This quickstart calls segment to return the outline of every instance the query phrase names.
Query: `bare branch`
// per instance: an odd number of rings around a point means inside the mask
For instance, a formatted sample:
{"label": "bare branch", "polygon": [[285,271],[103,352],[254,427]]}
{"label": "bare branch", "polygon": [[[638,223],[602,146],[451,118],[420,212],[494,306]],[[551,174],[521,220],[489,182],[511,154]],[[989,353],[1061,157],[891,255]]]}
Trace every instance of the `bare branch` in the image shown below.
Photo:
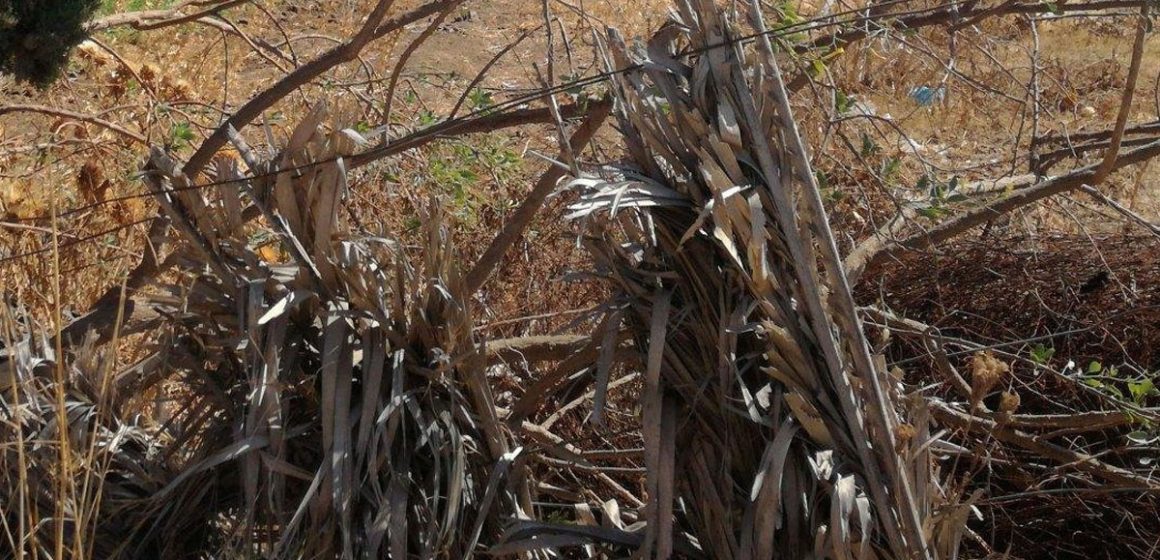
{"label": "bare branch", "polygon": [[[1051,179],[1019,189],[1007,196],[898,242],[888,242],[882,231],[858,247],[848,256],[844,264],[851,281],[855,283],[867,266],[874,262],[893,256],[906,249],[930,248],[987,221],[1047,197],[1081,188],[1091,188],[1102,182],[1113,171],[1160,155],[1160,140],[1155,140],[1120,157],[1120,151],[1142,58],[1147,20],[1147,6],[1142,6],[1129,72],[1115,126],[1111,133],[1103,160],[1097,165],[1086,166],[1063,176]],[[1028,181],[1032,176],[1013,177],[1005,188]]]}
{"label": "bare branch", "polygon": [[1108,206],[1125,217],[1127,219],[1148,230],[1154,235],[1160,236],[1160,226],[1150,221],[1142,216],[1105,195],[1097,189],[1089,185],[1083,185],[1081,190],[1096,200]]}
{"label": "bare branch", "polygon": [[1131,110],[1136,83],[1139,75],[1148,23],[1148,4],[1144,4],[1141,8],[1141,14],[1138,20],[1130,66],[1121,101],[1114,130],[1110,139],[1109,146],[1097,171],[1095,176],[1089,186],[1095,186],[1103,182],[1112,170],[1119,151],[1124,132]]}
{"label": "bare branch", "polygon": [[92,115],[46,106],[30,104],[6,104],[0,106],[0,115],[21,112],[36,113],[82,121],[102,127],[141,144],[147,144],[146,138],[141,134],[131,131],[111,122]]}
{"label": "bare branch", "polygon": [[1011,428],[989,419],[974,416],[937,401],[929,401],[931,410],[939,421],[968,432],[977,432],[989,434],[999,440],[1025,449],[1069,467],[1086,472],[1115,485],[1160,490],[1158,486],[1150,479],[1127,470],[1101,462],[1093,456],[1073,451],[1046,441],[1041,436],[1031,435]]}
{"label": "bare branch", "polygon": [[185,167],[186,175],[193,177],[205,166],[216,152],[228,142],[230,127],[240,130],[273,105],[320,75],[340,64],[354,60],[365,46],[376,37],[381,23],[394,0],[380,0],[357,33],[348,42],[335,47],[308,63],[296,69],[269,88],[254,97],[239,109],[234,115],[224,122],[207,138],[190,158]]}
{"label": "bare branch", "polygon": [[522,336],[514,338],[489,341],[487,345],[487,356],[489,364],[522,361],[533,362],[562,360],[581,351],[591,338],[585,335],[552,335],[550,336]]}
{"label": "bare branch", "polygon": [[512,49],[518,45],[535,31],[539,29],[539,27],[526,30],[517,38],[513,41],[509,43],[492,57],[481,69],[473,80],[463,91],[450,112],[449,118],[454,118],[468,97],[470,93],[484,78],[490,69],[497,63]]}
{"label": "bare branch", "polygon": [[[358,168],[384,158],[423,146],[435,140],[449,136],[491,132],[511,127],[555,122],[549,108],[540,108],[490,113],[478,117],[450,119],[398,139],[388,140],[372,148],[348,158],[350,169]],[[561,116],[566,119],[576,118],[587,113],[611,109],[611,99],[603,99],[585,104],[575,103],[559,107]]]}
{"label": "bare branch", "polygon": [[[96,19],[88,23],[85,28],[90,34],[120,26],[129,26],[138,30],[152,30],[196,21],[206,16],[249,2],[251,0],[188,0],[170,9],[139,11],[116,14]],[[184,13],[185,8],[192,7],[204,7],[189,13]]]}
{"label": "bare branch", "polygon": [[[862,254],[854,251],[860,255],[856,262],[847,257],[846,265],[851,281],[855,282],[866,267],[895,256],[906,250],[927,249],[932,248],[973,228],[995,218],[1048,197],[1075,190],[1092,183],[1096,176],[1100,164],[1093,164],[1076,170],[1066,175],[1048,179],[1028,187],[1017,190],[995,201],[967,212],[927,230],[910,236],[902,240],[883,244],[881,248],[872,254]],[[1112,171],[1147,161],[1160,155],[1160,139],[1149,144],[1122,154],[1111,164]]]}
{"label": "bare branch", "polygon": [[385,98],[386,107],[384,113],[384,121],[389,124],[393,105],[394,97],[398,82],[405,67],[410,58],[419,47],[429,39],[456,7],[460,5],[463,0],[459,0],[451,3],[441,10],[420,34],[407,45],[397,60],[390,78]]}
{"label": "bare branch", "polygon": [[823,48],[841,47],[870,37],[884,30],[912,30],[924,27],[948,24],[962,20],[974,23],[990,17],[1018,14],[1043,14],[1056,12],[1071,13],[1093,12],[1112,9],[1138,8],[1146,4],[1148,0],[1099,0],[1090,2],[1062,2],[1058,4],[1006,2],[998,7],[964,10],[964,5],[956,2],[947,7],[934,10],[922,10],[908,14],[882,13],[869,18],[859,18],[856,25],[845,30],[821,37],[803,45],[795,47],[800,53]]}

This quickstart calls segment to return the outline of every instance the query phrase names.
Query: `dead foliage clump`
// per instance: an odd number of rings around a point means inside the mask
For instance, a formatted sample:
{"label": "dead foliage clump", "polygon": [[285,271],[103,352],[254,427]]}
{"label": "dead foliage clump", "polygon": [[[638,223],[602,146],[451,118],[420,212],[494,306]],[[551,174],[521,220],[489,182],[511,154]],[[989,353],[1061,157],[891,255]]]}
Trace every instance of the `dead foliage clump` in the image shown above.
{"label": "dead foliage clump", "polygon": [[1010,237],[952,244],[939,256],[908,255],[870,271],[858,291],[861,301],[877,305],[908,321],[892,321],[872,312],[900,338],[888,356],[917,383],[934,371],[945,377],[969,372],[970,387],[956,394],[953,382],[934,390],[950,401],[966,399],[974,404],[976,419],[939,407],[934,416],[959,432],[949,439],[962,447],[951,471],[967,490],[987,494],[977,504],[983,517],[971,523],[994,549],[1022,558],[1151,557],[1160,509],[1150,477],[1154,457],[1156,409],[1160,396],[1152,382],[1156,369],[1157,287],[1155,238],[1118,235],[1097,237],[1066,236]]}
{"label": "dead foliage clump", "polygon": [[[743,24],[765,29],[757,6],[721,14],[711,2],[677,2],[679,16],[643,49],[629,49],[615,33],[609,37],[608,67],[642,66],[644,70],[617,78],[618,115],[631,161],[572,181],[582,197],[572,208],[600,270],[614,291],[608,330],[623,324],[645,361],[641,391],[648,526],[644,550],[666,558],[683,531],[710,557],[828,556],[910,557],[947,554],[958,545],[958,496],[942,487],[922,442],[929,436],[926,416],[903,401],[896,379],[883,374],[859,325],[817,184],[788,102],[783,78],[771,44],[760,37],[753,49],[709,47],[729,41]],[[896,436],[905,424],[910,431],[909,451],[895,455]],[[597,373],[598,393],[608,382],[607,367]],[[687,60],[677,52],[706,52]],[[599,397],[594,413],[597,423],[602,413]]]}
{"label": "dead foliage clump", "polygon": [[[93,542],[69,541],[68,546],[101,551],[100,557],[179,557],[217,549],[240,555],[393,556],[459,556],[496,537],[507,519],[531,508],[527,489],[508,476],[519,453],[498,420],[486,378],[482,348],[475,344],[460,274],[437,212],[427,217],[424,260],[412,264],[392,239],[349,236],[338,229],[345,174],[340,157],[354,148],[347,131],[321,129],[322,108],[300,125],[276,160],[259,161],[240,143],[249,172],[266,173],[261,180],[244,179],[236,159],[219,156],[213,178],[224,186],[216,192],[182,189],[191,182],[168,156],[158,150],[151,156],[148,180],[185,245],[167,257],[179,273],[139,300],[164,318],[150,343],[151,353],[130,369],[111,372],[109,362],[83,367],[94,350],[82,347],[73,361],[54,360],[31,333],[8,345],[21,353],[12,363],[21,429],[5,435],[6,440],[50,435],[53,416],[52,386],[39,383],[38,368],[74,368],[69,384],[90,389],[76,405],[65,403],[79,430],[70,449],[100,453],[106,472],[93,475],[90,510],[67,523],[116,521],[116,527],[98,527]],[[177,397],[158,400],[163,425],[139,426],[91,409],[114,395],[129,399],[160,390]],[[247,196],[275,227],[288,259],[270,263],[248,239],[240,196]],[[5,453],[3,472],[51,473],[52,445],[27,458]],[[26,532],[34,549],[52,541],[51,525]],[[271,173],[274,169],[322,160],[309,174]],[[52,503],[7,495],[5,502],[54,511]],[[7,526],[18,527],[25,518],[11,509]],[[8,480],[4,490],[31,487]],[[38,479],[31,488],[53,488]]]}

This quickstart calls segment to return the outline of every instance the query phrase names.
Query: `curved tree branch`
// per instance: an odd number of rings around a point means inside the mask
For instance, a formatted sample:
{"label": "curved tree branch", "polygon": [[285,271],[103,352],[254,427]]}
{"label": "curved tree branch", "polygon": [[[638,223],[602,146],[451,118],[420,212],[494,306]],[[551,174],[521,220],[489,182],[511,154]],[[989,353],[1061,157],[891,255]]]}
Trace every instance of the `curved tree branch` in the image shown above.
{"label": "curved tree branch", "polygon": [[0,106],[0,115],[21,112],[36,113],[82,121],[102,127],[141,144],[147,144],[147,140],[143,135],[129,130],[116,124],[92,115],[46,106],[30,104],[6,104]]}
{"label": "curved tree branch", "polygon": [[377,36],[381,23],[394,0],[380,0],[368,16],[360,30],[348,41],[331,49],[319,57],[296,69],[272,86],[251,99],[213,132],[200,146],[187,162],[184,170],[187,176],[193,177],[207,164],[216,152],[228,142],[230,128],[240,130],[261,115],[264,111],[309,82],[338,65],[355,59],[364,47]]}

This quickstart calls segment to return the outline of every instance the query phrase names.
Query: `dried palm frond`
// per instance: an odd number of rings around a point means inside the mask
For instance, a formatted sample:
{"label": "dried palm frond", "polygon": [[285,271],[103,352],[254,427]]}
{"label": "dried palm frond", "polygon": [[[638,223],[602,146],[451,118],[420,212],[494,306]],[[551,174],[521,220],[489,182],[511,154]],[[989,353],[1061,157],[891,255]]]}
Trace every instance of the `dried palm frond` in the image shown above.
{"label": "dried palm frond", "polygon": [[[418,263],[391,239],[350,235],[340,225],[338,210],[347,188],[343,156],[352,152],[358,134],[325,128],[326,108],[323,104],[302,121],[275,159],[262,160],[234,135],[240,160],[221,154],[212,167],[220,189],[193,188],[177,162],[160,149],[151,152],[145,177],[173,228],[188,242],[168,258],[178,272],[137,298],[164,318],[150,341],[156,353],[147,364],[120,375],[122,394],[133,397],[159,392],[147,430],[121,418],[92,412],[119,384],[87,379],[108,368],[87,365],[86,348],[72,361],[69,387],[105,387],[67,405],[74,439],[95,441],[107,471],[92,473],[102,498],[95,518],[102,538],[99,557],[181,557],[200,554],[279,557],[462,557],[497,540],[508,521],[533,511],[520,449],[501,422],[484,373],[489,365],[475,336],[470,303],[436,204],[426,218],[427,237]],[[0,499],[50,512],[54,495],[9,496],[19,488],[52,489],[48,481],[62,464],[55,449],[27,445],[41,433],[51,435],[56,409],[50,383],[34,381],[36,372],[54,363],[21,349],[14,369],[22,394],[5,403],[0,432],[5,441],[18,441],[0,454]],[[246,218],[257,210],[285,251],[262,251]],[[20,523],[36,517],[14,513],[4,520],[11,533],[33,535],[26,547],[44,548],[45,538]],[[38,478],[27,485],[14,478],[20,473]],[[238,170],[243,162],[253,177]]]}
{"label": "dried palm frond", "polygon": [[[499,534],[501,520],[531,508],[528,490],[517,482],[484,490],[484,480],[509,483],[494,470],[520,456],[501,424],[483,374],[486,363],[474,338],[470,307],[438,212],[428,217],[427,244],[416,267],[391,239],[352,237],[338,228],[340,203],[347,187],[343,156],[351,152],[358,135],[322,127],[327,108],[320,106],[298,126],[275,161],[259,161],[236,135],[236,149],[258,179],[242,179],[235,159],[218,158],[217,181],[238,181],[212,199],[202,190],[181,190],[187,180],[164,153],[154,152],[152,183],[173,224],[190,242],[178,257],[189,272],[154,302],[183,342],[174,358],[186,368],[186,379],[198,398],[198,413],[184,412],[190,418],[214,411],[185,444],[190,447],[182,475],[153,497],[156,510],[152,529],[179,542],[189,523],[213,524],[212,516],[228,517],[232,546],[277,557],[299,555],[362,557],[460,556],[473,550],[482,536]],[[250,196],[290,257],[288,262],[267,262],[248,241],[237,192]],[[190,493],[214,494],[212,504]]]}
{"label": "dried palm frond", "polygon": [[[570,217],[582,221],[588,247],[616,294],[613,302],[646,362],[642,395],[648,503],[644,554],[667,558],[673,551],[674,534],[691,531],[706,556],[714,558],[828,557],[933,558],[959,538],[962,522],[936,509],[953,498],[940,489],[924,446],[928,421],[920,406],[909,407],[900,398],[898,382],[873,355],[861,328],[805,148],[790,108],[773,46],[763,34],[752,48],[740,44],[742,14],[723,13],[709,0],[678,0],[675,18],[645,45],[630,49],[614,31],[609,33],[606,60],[610,68],[640,67],[639,71],[614,75],[617,116],[631,160],[571,181],[581,196]],[[746,32],[765,32],[757,2],[751,3]]]}

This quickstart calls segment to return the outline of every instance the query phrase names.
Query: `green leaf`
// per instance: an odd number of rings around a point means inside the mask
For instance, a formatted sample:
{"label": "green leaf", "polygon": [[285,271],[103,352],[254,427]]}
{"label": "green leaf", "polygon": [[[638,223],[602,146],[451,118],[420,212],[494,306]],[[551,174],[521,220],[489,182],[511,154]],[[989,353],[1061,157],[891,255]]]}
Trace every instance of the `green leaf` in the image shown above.
{"label": "green leaf", "polygon": [[583,85],[574,83],[579,80],[580,75],[568,73],[560,77],[563,84],[571,84],[563,91],[572,96],[579,96],[583,90]]}
{"label": "green leaf", "polygon": [[901,160],[897,158],[888,158],[883,165],[881,174],[884,180],[888,181],[888,182],[892,180],[898,172],[901,166]]}
{"label": "green leaf", "polygon": [[491,93],[479,88],[474,88],[468,95],[469,106],[476,110],[483,110],[489,108],[495,104]]}
{"label": "green leaf", "polygon": [[1133,443],[1143,445],[1147,445],[1155,442],[1158,438],[1147,432],[1142,430],[1137,430],[1126,434],[1126,438]]}
{"label": "green leaf", "polygon": [[177,148],[184,147],[190,142],[194,140],[195,136],[191,126],[188,122],[180,122],[173,125],[171,132],[171,136],[170,143],[172,147]]}
{"label": "green leaf", "polygon": [[1133,400],[1136,404],[1143,404],[1144,399],[1148,396],[1156,392],[1156,388],[1152,379],[1146,378],[1141,381],[1128,383],[1128,388]]}
{"label": "green leaf", "polygon": [[175,137],[183,140],[190,141],[194,139],[194,134],[188,122],[183,122],[174,126],[174,135]]}
{"label": "green leaf", "polygon": [[459,169],[458,174],[459,178],[465,183],[472,183],[478,180],[478,175],[470,169]]}
{"label": "green leaf", "polygon": [[861,144],[860,155],[863,157],[869,157],[879,152],[880,148],[864,131],[861,135]]}
{"label": "green leaf", "polygon": [[1043,365],[1047,363],[1053,356],[1055,352],[1055,348],[1046,347],[1043,343],[1039,343],[1032,349],[1030,357],[1032,361],[1038,364]]}
{"label": "green leaf", "polygon": [[816,59],[810,62],[811,74],[816,78],[822,76],[826,70],[826,66],[824,62],[820,59]]}
{"label": "green leaf", "polygon": [[936,206],[931,206],[918,209],[917,211],[920,215],[929,219],[938,219],[947,214],[945,210]]}
{"label": "green leaf", "polygon": [[853,102],[853,99],[840,90],[836,90],[834,100],[835,110],[838,114],[842,114],[848,111]]}
{"label": "green leaf", "polygon": [[1092,374],[1098,373],[1103,370],[1101,363],[1093,360],[1089,365],[1087,369],[1087,373]]}

